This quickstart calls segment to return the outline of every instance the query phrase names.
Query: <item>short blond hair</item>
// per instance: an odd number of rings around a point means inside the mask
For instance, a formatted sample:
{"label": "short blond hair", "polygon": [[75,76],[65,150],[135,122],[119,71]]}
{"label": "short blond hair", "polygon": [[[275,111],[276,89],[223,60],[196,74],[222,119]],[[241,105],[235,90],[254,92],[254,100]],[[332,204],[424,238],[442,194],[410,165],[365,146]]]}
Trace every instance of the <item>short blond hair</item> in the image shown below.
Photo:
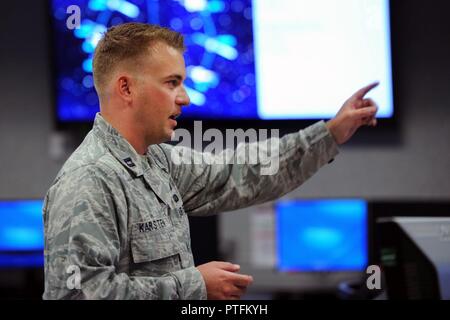
{"label": "short blond hair", "polygon": [[183,53],[185,51],[184,38],[180,33],[161,26],[143,23],[126,23],[109,28],[102,38],[99,42],[95,50],[93,60],[93,75],[95,88],[100,96],[107,82],[117,65],[127,60],[132,60],[140,58],[143,54],[147,53],[151,45],[161,41]]}

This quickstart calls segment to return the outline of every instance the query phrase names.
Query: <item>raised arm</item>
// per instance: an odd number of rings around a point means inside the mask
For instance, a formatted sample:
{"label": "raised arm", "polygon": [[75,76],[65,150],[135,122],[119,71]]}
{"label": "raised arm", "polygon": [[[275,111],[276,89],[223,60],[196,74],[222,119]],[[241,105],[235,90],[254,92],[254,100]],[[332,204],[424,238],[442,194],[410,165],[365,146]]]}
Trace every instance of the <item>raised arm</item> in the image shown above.
{"label": "raised arm", "polygon": [[[178,187],[183,199],[186,211],[193,215],[207,215],[254,205],[275,199],[293,190],[302,184],[323,166],[331,161],[338,153],[338,145],[346,142],[361,125],[376,125],[375,116],[378,108],[372,100],[364,98],[367,93],[379,84],[374,83],[357,91],[354,95],[347,100],[334,118],[326,123],[321,121],[299,132],[287,135],[280,139],[275,138],[265,141],[239,144],[235,150],[228,149],[214,155],[210,153],[199,153],[189,148],[165,145],[162,147],[169,163],[171,174]],[[248,159],[258,154],[256,162],[238,160]]]}
{"label": "raised arm", "polygon": [[181,194],[186,212],[193,215],[206,215],[240,208],[272,200],[285,194],[299,186],[317,171],[321,167],[329,162],[338,153],[336,144],[325,123],[321,121],[306,129],[280,138],[272,138],[266,141],[239,144],[236,149],[227,149],[215,155],[208,153],[200,153],[188,148],[175,146],[163,145],[164,152],[169,162],[170,172]]}

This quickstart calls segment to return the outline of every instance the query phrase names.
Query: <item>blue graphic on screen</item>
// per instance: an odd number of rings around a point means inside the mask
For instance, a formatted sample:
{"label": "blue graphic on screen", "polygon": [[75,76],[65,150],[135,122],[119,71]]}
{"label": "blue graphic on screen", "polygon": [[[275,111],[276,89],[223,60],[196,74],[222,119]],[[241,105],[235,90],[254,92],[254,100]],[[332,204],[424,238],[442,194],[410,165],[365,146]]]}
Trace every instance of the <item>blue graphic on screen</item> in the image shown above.
{"label": "blue graphic on screen", "polygon": [[[192,107],[183,109],[183,118],[257,118],[253,51],[251,0],[225,1],[216,0],[212,1],[201,0],[167,1],[150,0],[144,1],[98,0],[52,0],[54,42],[56,53],[57,87],[57,116],[60,121],[79,121],[92,120],[99,108],[92,75],[92,59],[94,50],[102,34],[111,26],[130,21],[155,23],[171,28],[184,34],[187,51],[185,57],[187,69],[187,77],[185,87],[190,98]],[[81,10],[81,25],[79,29],[69,30],[66,26],[67,15],[66,8],[71,5],[78,5]]]}
{"label": "blue graphic on screen", "polygon": [[[183,109],[183,118],[200,119],[320,119],[333,117],[341,105],[355,90],[373,81],[381,81],[381,85],[373,93],[373,97],[380,107],[378,117],[384,118],[393,116],[389,7],[389,0],[370,0],[362,2],[358,0],[283,0],[277,1],[221,0],[51,0],[55,54],[57,118],[63,122],[92,121],[99,108],[92,75],[92,59],[95,48],[102,35],[109,27],[129,21],[154,23],[171,28],[184,34],[187,51],[185,55],[187,70],[186,89],[191,101],[191,106]],[[81,8],[81,24],[79,29],[71,30],[65,25],[69,15],[66,11],[72,4]]]}
{"label": "blue graphic on screen", "polygon": [[307,272],[322,271],[362,271],[367,265],[368,258],[367,247],[367,203],[362,200],[312,200],[308,201],[291,201],[281,202],[276,205],[276,218],[277,266],[279,271],[303,271]]}
{"label": "blue graphic on screen", "polygon": [[19,200],[14,201],[0,201],[0,266],[43,266],[44,231],[43,229],[42,210],[43,202],[40,200]]}

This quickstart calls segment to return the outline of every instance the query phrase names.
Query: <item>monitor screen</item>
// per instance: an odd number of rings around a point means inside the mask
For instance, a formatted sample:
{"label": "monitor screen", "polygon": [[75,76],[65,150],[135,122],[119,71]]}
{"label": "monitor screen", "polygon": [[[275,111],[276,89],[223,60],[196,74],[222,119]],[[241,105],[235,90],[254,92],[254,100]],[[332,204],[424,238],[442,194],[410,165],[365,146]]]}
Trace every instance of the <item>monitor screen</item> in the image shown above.
{"label": "monitor screen", "polygon": [[336,200],[303,200],[281,201],[276,204],[276,225],[275,232],[277,269],[280,271],[295,272],[299,271],[308,272],[361,271],[366,269],[368,261],[367,208],[367,201],[355,199],[338,199]]}
{"label": "monitor screen", "polygon": [[[169,0],[51,0],[51,11],[56,77],[56,117],[61,122],[80,122],[91,121],[99,108],[92,77],[92,59],[94,50],[102,34],[111,26],[130,21],[155,23],[169,27],[184,34],[187,50],[185,56],[187,68],[186,90],[191,100],[191,106],[184,109],[183,119],[254,120],[313,120],[333,117],[346,98],[359,88],[374,81],[380,81],[381,85],[370,94],[380,107],[378,118],[390,118],[394,115],[391,61],[389,0],[232,0]],[[72,30],[67,27],[68,14],[66,9],[74,4],[80,8],[80,26]]]}
{"label": "monitor screen", "polygon": [[377,220],[377,230],[380,240],[380,248],[379,252],[384,275],[387,294],[389,299],[399,300],[450,299],[450,217],[431,217],[433,210],[425,210],[424,215],[420,217],[410,217],[400,216],[389,218],[382,218]]}
{"label": "monitor screen", "polygon": [[43,259],[44,237],[42,212],[43,200],[4,200],[0,202],[0,267],[11,266],[39,266],[43,265]]}

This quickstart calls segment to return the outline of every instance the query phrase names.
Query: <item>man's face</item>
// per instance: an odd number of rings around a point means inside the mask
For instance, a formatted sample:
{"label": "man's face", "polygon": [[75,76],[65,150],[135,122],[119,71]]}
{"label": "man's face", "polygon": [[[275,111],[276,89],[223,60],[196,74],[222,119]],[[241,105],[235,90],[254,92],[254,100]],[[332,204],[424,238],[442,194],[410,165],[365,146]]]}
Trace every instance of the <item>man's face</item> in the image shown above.
{"label": "man's face", "polygon": [[186,76],[184,57],[181,52],[174,48],[162,43],[158,43],[153,46],[148,54],[143,59],[144,63],[137,73],[137,80],[136,95],[134,100],[135,108],[135,118],[136,124],[143,133],[145,142],[149,144],[155,144],[170,140],[177,124],[175,118],[181,114],[182,106],[188,105],[190,101],[184,88],[183,83]]}

